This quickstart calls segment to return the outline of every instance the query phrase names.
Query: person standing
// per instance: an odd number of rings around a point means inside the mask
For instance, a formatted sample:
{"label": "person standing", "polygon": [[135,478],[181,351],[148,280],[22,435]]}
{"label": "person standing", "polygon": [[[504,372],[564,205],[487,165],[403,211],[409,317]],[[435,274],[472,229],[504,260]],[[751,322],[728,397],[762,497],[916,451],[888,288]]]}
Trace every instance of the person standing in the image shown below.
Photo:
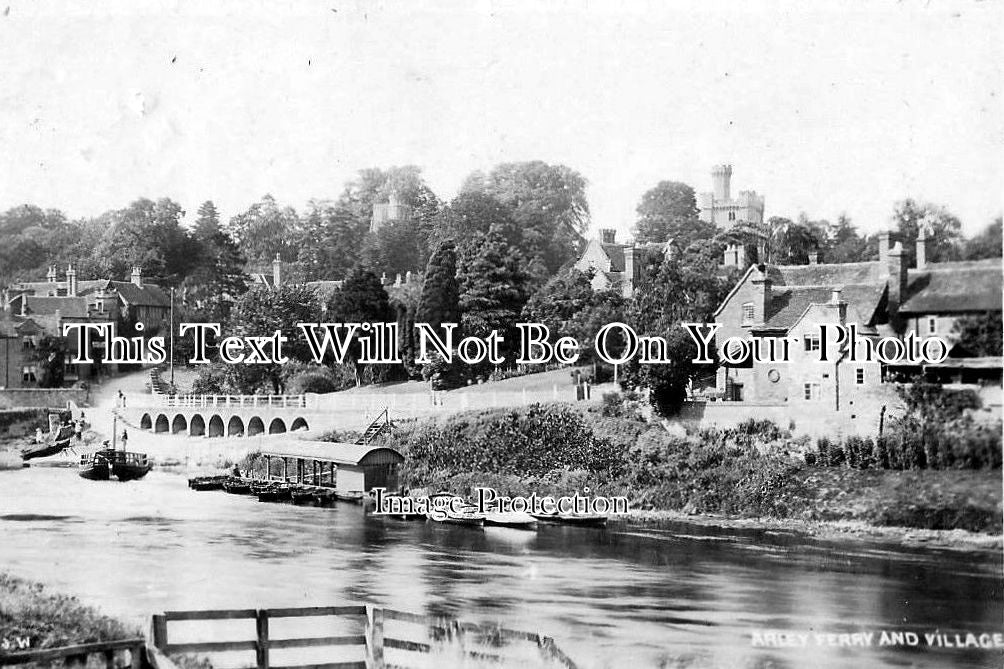
{"label": "person standing", "polygon": [[121,436],[123,445],[123,450],[125,450],[127,444],[128,436],[127,430],[124,429]]}

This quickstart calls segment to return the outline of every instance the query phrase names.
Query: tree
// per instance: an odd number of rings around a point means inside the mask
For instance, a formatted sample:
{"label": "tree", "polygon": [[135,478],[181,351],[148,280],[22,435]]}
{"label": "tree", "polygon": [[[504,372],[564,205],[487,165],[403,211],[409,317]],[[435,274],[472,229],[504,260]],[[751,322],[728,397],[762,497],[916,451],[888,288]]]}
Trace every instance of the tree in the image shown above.
{"label": "tree", "polygon": [[771,217],[767,223],[768,238],[767,242],[768,256],[770,262],[781,265],[790,265],[809,264],[809,253],[816,253],[825,247],[827,222],[812,222],[802,213],[796,223],[785,217]]}
{"label": "tree", "polygon": [[967,316],[959,319],[954,327],[959,339],[959,345],[968,352],[976,356],[1000,356],[1004,355],[1002,348],[1002,332],[1003,328],[1001,312],[988,312],[984,314]]}
{"label": "tree", "polygon": [[308,203],[308,211],[303,223],[302,239],[300,243],[298,259],[306,267],[308,276],[312,279],[339,279],[345,276],[358,261],[360,251],[369,226],[369,221],[360,219],[346,196],[333,203],[313,200]]}
{"label": "tree", "polygon": [[26,357],[31,361],[38,363],[39,375],[37,379],[39,387],[46,388],[60,388],[64,382],[66,356],[68,352],[66,341],[63,337],[46,336],[41,338],[36,346],[30,350],[30,354]]}
{"label": "tree", "polygon": [[459,276],[461,288],[460,307],[462,314],[462,329],[464,334],[485,338],[495,329],[505,338],[503,357],[511,361],[516,347],[515,324],[527,299],[525,291],[526,276],[521,268],[525,263],[518,251],[508,246],[500,234],[492,232],[488,234],[481,245],[471,253],[460,259]]}
{"label": "tree", "polygon": [[591,273],[584,273],[572,267],[549,281],[529,299],[522,312],[522,321],[542,323],[549,328],[553,336],[573,336],[580,344],[580,360],[584,362],[592,359],[593,341],[596,334],[605,324],[623,320],[625,301],[621,294],[615,291],[595,291],[591,284]]}
{"label": "tree", "polygon": [[[332,297],[328,307],[329,320],[345,323],[379,323],[394,321],[387,293],[380,281],[374,273],[358,265],[348,274],[341,287]],[[362,384],[362,374],[364,366],[360,361],[361,352],[360,337],[362,333],[358,332],[353,336],[348,353],[348,357],[354,369],[357,386]]]}
{"label": "tree", "polygon": [[247,210],[232,217],[226,227],[226,232],[239,244],[241,249],[252,263],[270,263],[277,255],[288,260],[297,256],[302,231],[298,215],[293,207],[280,207],[272,195],[265,195],[260,201],[251,205]]}
{"label": "tree", "polygon": [[898,232],[904,251],[904,260],[909,268],[916,265],[916,242],[921,224],[926,227],[928,241],[926,262],[940,262],[958,259],[959,253],[958,244],[961,238],[961,221],[941,206],[928,203],[919,203],[912,199],[907,199],[896,204],[893,214],[892,221]]}
{"label": "tree", "polygon": [[582,235],[588,223],[589,211],[585,193],[586,181],[579,173],[563,165],[549,165],[541,160],[517,163],[504,163],[497,166],[487,175],[477,172],[468,177],[461,189],[462,193],[480,192],[493,196],[508,209],[519,230],[518,248],[530,260],[539,257],[553,274],[566,262],[575,258],[583,241]]}
{"label": "tree", "polygon": [[826,263],[839,263],[860,262],[868,260],[870,255],[867,240],[859,234],[856,228],[846,214],[841,214],[838,218],[836,223],[829,226],[827,233],[827,242],[823,257]]}
{"label": "tree", "polygon": [[635,238],[641,242],[654,242],[661,243],[673,239],[684,249],[693,241],[711,237],[714,232],[714,224],[700,222],[693,188],[684,183],[669,181],[662,181],[644,193],[636,210],[638,217],[635,227]]}
{"label": "tree", "polygon": [[651,392],[650,398],[657,411],[664,414],[673,414],[684,401],[689,382],[712,373],[713,367],[693,363],[697,350],[696,344],[681,324],[691,322],[704,323],[711,322],[715,310],[732,285],[719,277],[715,260],[702,254],[665,260],[657,266],[648,268],[635,294],[628,312],[628,321],[638,334],[663,337],[667,342],[668,362],[657,364],[639,364],[636,359],[626,364],[621,383],[626,387],[647,387]]}
{"label": "tree", "polygon": [[999,214],[996,219],[977,235],[964,243],[962,255],[963,260],[976,260],[1002,257],[1002,218]]}
{"label": "tree", "polygon": [[421,297],[416,316],[416,322],[425,323],[437,329],[444,323],[460,323],[459,288],[457,276],[455,245],[450,241],[444,241],[430,259],[425,273]]}
{"label": "tree", "polygon": [[[292,361],[308,362],[312,360],[309,349],[297,324],[305,322],[317,322],[320,309],[314,291],[303,285],[288,284],[275,287],[255,285],[237,301],[233,308],[232,334],[244,336],[268,336],[277,331],[289,340],[283,345],[283,353]],[[284,387],[283,365],[277,362],[264,364],[228,364],[227,375],[230,385],[242,393],[254,393],[264,389],[274,394],[282,394]]]}
{"label": "tree", "polygon": [[100,221],[108,227],[93,252],[96,259],[106,274],[116,278],[127,279],[133,267],[139,267],[145,276],[158,278],[169,285],[178,285],[189,272],[197,258],[197,250],[186,230],[180,226],[184,212],[179,204],[168,198],[163,198],[155,202],[142,197],[123,209],[109,212],[100,217]]}
{"label": "tree", "polygon": [[405,219],[387,222],[374,233],[367,235],[361,253],[361,263],[374,273],[385,274],[391,277],[411,271],[420,271],[428,260],[428,250],[425,237],[421,229],[421,223],[416,219]]}
{"label": "tree", "polygon": [[233,239],[220,227],[218,214],[212,201],[206,201],[200,206],[193,232],[193,239],[198,250],[198,263],[181,286],[181,305],[188,320],[216,322],[225,322],[229,320],[231,308],[236,300],[247,291],[247,279],[244,270],[246,259]]}
{"label": "tree", "polygon": [[495,197],[484,192],[476,191],[460,192],[437,216],[430,237],[430,244],[434,247],[446,240],[453,240],[460,249],[477,243],[489,232],[498,232],[510,245],[518,246],[521,237],[519,228],[512,216],[510,209]]}

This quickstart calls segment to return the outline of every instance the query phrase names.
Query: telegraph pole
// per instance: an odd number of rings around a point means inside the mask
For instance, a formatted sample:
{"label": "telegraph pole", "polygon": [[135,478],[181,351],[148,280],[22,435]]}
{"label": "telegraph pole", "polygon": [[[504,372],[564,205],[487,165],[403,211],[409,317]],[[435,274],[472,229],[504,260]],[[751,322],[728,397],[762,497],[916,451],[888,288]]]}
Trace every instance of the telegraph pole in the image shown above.
{"label": "telegraph pole", "polygon": [[170,293],[170,326],[171,330],[170,335],[170,382],[172,395],[174,392],[174,304],[175,290],[172,286]]}

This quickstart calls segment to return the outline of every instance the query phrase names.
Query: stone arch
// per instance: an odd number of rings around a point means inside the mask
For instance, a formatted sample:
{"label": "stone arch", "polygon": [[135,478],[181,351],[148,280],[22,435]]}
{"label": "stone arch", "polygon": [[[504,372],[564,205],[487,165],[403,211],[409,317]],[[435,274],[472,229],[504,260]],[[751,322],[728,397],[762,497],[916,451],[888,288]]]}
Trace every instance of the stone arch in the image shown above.
{"label": "stone arch", "polygon": [[206,426],[204,418],[198,414],[194,414],[189,423],[189,434],[192,436],[202,436],[206,434]]}
{"label": "stone arch", "polygon": [[285,433],[287,430],[285,424],[281,418],[275,417],[270,423],[268,429],[268,434],[274,434]]}
{"label": "stone arch", "polygon": [[149,413],[144,413],[141,418],[140,423],[140,428],[144,430],[150,430],[152,427],[152,419]]}
{"label": "stone arch", "polygon": [[247,428],[247,436],[253,436],[263,433],[265,429],[264,423],[260,417],[254,416],[248,421]]}
{"label": "stone arch", "polygon": [[159,414],[156,419],[154,426],[154,433],[168,432],[170,428],[169,420],[165,414]]}
{"label": "stone arch", "polygon": [[293,422],[290,427],[290,431],[294,431],[302,429],[305,430],[309,430],[309,427],[306,421],[303,417],[297,417]]}
{"label": "stone arch", "polygon": [[210,419],[208,426],[208,437],[220,437],[224,435],[224,423],[222,418],[218,415],[213,415]]}
{"label": "stone arch", "polygon": [[244,434],[245,430],[244,423],[240,416],[234,415],[229,419],[227,426],[227,436],[240,436]]}
{"label": "stone arch", "polygon": [[188,422],[183,414],[178,413],[173,419],[171,425],[171,430],[172,434],[176,434],[180,432],[185,432],[188,428]]}

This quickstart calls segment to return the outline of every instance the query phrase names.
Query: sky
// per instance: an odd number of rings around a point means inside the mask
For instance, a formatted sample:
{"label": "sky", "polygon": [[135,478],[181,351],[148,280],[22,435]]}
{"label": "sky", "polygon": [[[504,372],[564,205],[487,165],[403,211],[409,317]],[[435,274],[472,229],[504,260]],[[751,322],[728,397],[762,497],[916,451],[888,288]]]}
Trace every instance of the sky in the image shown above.
{"label": "sky", "polygon": [[713,164],[733,164],[733,190],[755,190],[766,197],[766,214],[834,219],[843,211],[866,233],[887,227],[895,202],[909,197],[944,205],[962,219],[964,233],[976,233],[1004,209],[1004,111],[1001,100],[1004,10],[994,2],[829,2],[812,9],[799,3],[545,2],[219,2],[100,3],[0,0],[0,210],[26,203],[62,209],[71,217],[96,215],[141,197],[177,199],[193,219],[200,202],[211,198],[227,218],[268,193],[300,210],[309,199],[334,198],[361,167],[416,164],[440,199],[453,198],[467,173],[503,162],[538,159],[570,166],[587,178],[592,231],[608,226],[628,235],[641,194],[662,180],[684,181],[700,192],[710,190]]}

